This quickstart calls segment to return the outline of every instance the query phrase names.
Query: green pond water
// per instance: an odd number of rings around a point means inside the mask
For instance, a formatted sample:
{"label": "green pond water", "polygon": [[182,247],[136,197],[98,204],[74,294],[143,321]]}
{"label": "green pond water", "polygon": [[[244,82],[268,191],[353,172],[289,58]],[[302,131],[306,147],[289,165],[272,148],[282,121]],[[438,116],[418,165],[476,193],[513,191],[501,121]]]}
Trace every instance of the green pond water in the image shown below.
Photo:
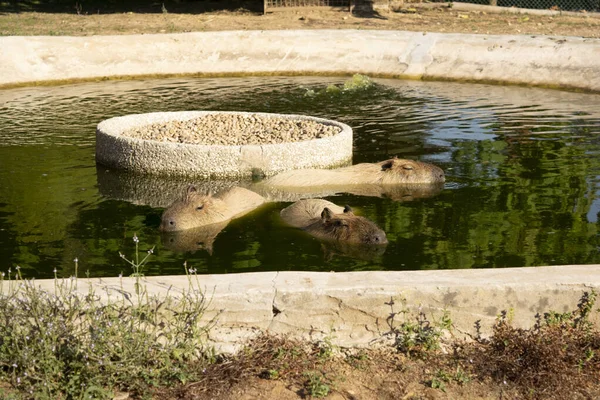
{"label": "green pond water", "polygon": [[[134,257],[133,235],[138,234],[141,252],[154,246],[154,253],[144,271],[146,275],[183,274],[183,262],[203,273],[290,270],[328,271],[487,268],[600,263],[600,96],[539,89],[465,84],[380,80],[367,90],[322,93],[329,84],[342,85],[345,78],[258,78],[176,79],[91,83],[65,86],[24,88],[0,91],[0,271],[14,270],[18,264],[26,277],[49,278],[56,267],[58,276],[73,276],[77,257],[79,276],[114,276],[133,272],[118,254]],[[386,231],[390,244],[382,250],[334,248],[283,224],[278,211],[290,203],[271,203],[242,218],[230,222],[215,238],[211,252],[174,245],[159,234],[158,227],[163,207],[152,192],[175,195],[186,183],[120,173],[95,164],[95,126],[104,119],[134,113],[183,110],[227,110],[305,114],[347,122],[354,130],[354,163],[379,161],[395,156],[435,163],[446,171],[447,181],[441,193],[411,201],[341,194],[327,198],[335,203],[351,205]]]}

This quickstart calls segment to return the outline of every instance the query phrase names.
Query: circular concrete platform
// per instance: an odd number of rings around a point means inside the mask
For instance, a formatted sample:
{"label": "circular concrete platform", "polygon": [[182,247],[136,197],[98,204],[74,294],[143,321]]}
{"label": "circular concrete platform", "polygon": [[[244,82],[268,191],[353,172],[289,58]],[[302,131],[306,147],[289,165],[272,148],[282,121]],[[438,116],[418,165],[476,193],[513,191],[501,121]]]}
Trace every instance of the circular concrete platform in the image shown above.
{"label": "circular concrete platform", "polygon": [[[163,112],[131,115],[113,118],[103,121],[97,126],[96,139],[96,161],[109,167],[143,173],[163,175],[198,176],[205,178],[248,178],[254,176],[269,176],[291,169],[316,168],[333,168],[348,163],[352,157],[352,130],[348,125],[330,120],[300,115],[211,111],[186,111],[182,112]],[[328,127],[337,127],[339,132],[329,136],[312,139],[271,144],[217,145],[194,144],[142,139],[127,136],[128,132],[162,124],[166,126],[173,121],[183,122],[215,114],[223,116],[239,116],[264,119],[291,120],[300,124],[309,121]]]}

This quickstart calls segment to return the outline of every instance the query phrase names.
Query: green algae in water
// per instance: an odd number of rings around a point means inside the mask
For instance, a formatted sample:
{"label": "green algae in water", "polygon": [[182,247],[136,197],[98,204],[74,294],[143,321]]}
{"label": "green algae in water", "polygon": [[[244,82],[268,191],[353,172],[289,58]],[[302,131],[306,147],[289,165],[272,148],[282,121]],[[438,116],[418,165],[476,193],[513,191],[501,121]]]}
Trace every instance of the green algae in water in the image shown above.
{"label": "green algae in water", "polygon": [[367,76],[359,74],[355,74],[353,77],[347,80],[342,85],[331,84],[327,85],[325,89],[307,89],[303,96],[309,97],[322,96],[326,95],[333,96],[337,96],[348,93],[370,89],[374,86],[372,79]]}
{"label": "green algae in water", "polygon": [[343,91],[351,91],[364,90],[369,88],[373,86],[373,81],[367,76],[360,74],[354,74],[352,78],[343,83]]}

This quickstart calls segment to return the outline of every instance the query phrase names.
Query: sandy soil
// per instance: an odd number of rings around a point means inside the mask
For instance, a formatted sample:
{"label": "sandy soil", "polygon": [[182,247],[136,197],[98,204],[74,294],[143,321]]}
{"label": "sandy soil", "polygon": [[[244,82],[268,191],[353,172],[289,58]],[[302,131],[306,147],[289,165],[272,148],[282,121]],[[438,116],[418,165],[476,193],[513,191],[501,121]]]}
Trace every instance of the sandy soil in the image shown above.
{"label": "sandy soil", "polygon": [[432,9],[405,6],[402,10],[365,14],[351,14],[347,11],[313,8],[271,12],[264,15],[245,11],[221,11],[202,13],[154,13],[74,14],[27,13],[13,14],[0,14],[0,35],[71,35],[75,36],[166,33],[201,31],[236,30],[311,29],[366,29],[495,34],[560,35],[600,38],[600,19],[585,14],[581,16],[549,15],[544,16],[459,10],[455,8],[440,7]]}

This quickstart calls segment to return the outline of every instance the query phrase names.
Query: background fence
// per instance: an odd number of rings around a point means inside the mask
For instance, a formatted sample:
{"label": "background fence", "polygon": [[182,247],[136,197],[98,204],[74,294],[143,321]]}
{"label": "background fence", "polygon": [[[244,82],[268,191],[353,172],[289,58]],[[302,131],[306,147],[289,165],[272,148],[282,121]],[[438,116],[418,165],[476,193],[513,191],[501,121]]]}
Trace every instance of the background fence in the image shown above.
{"label": "background fence", "polygon": [[577,11],[600,12],[600,0],[490,0],[461,0],[461,2],[474,4],[489,5],[496,5],[502,7],[513,7],[535,9],[560,10],[567,11]]}
{"label": "background fence", "polygon": [[[504,7],[514,7],[530,9],[573,11],[600,12],[600,0],[461,0],[461,2],[466,3]],[[264,0],[265,11],[269,9],[271,11],[291,7],[337,7],[350,9],[354,8],[359,9],[384,9],[389,8],[390,0]],[[411,1],[409,0],[404,3],[411,3],[420,1]]]}
{"label": "background fence", "polygon": [[341,7],[350,8],[350,0],[265,0],[265,4],[266,8],[273,8],[296,7],[308,7],[315,6],[317,7],[321,6],[326,7]]}

